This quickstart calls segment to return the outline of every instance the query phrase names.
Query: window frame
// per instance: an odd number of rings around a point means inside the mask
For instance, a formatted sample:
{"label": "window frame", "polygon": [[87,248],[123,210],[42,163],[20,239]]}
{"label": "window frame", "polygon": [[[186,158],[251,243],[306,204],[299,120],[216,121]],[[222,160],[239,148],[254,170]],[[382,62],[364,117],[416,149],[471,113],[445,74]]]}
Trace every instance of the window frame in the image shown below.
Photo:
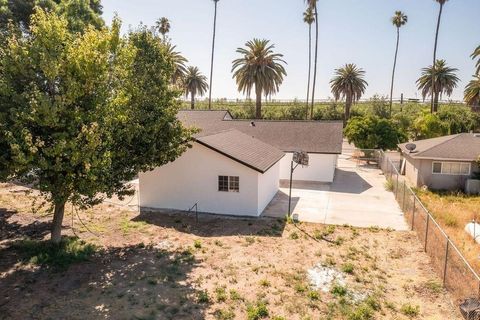
{"label": "window frame", "polygon": [[218,175],[218,180],[217,178],[218,187],[217,185],[218,192],[232,192],[239,193],[240,191],[240,177],[238,176]]}
{"label": "window frame", "polygon": [[[432,175],[442,175],[461,176],[470,176],[471,174],[471,163],[469,162],[465,162],[445,161],[432,161],[432,170],[431,168]],[[453,164],[462,166],[463,165],[468,165],[468,173],[445,173],[444,170],[444,164],[448,164],[451,165]],[[441,165],[440,172],[434,172],[434,165],[439,163]]]}

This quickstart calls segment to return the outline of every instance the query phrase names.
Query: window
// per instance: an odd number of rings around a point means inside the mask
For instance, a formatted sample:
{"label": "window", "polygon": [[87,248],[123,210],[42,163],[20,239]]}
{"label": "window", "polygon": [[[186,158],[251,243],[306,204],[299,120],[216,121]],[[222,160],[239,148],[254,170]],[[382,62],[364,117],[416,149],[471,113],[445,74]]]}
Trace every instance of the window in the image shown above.
{"label": "window", "polygon": [[458,175],[469,175],[471,170],[470,163],[454,162],[433,162],[432,167],[432,173],[435,174]]}
{"label": "window", "polygon": [[227,192],[239,192],[239,177],[237,176],[218,176],[218,191]]}

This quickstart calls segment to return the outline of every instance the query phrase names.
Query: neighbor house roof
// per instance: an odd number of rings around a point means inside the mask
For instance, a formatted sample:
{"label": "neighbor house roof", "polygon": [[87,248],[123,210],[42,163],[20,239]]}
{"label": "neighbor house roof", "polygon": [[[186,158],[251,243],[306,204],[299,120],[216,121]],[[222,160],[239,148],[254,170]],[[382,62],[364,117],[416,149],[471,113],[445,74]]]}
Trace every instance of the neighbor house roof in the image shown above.
{"label": "neighbor house roof", "polygon": [[406,147],[407,143],[400,144],[399,147],[404,153],[415,159],[451,160],[466,161],[476,161],[480,154],[480,135],[469,133],[458,134],[452,135],[429,139],[421,140],[413,142],[416,146],[415,150],[411,153]]}
{"label": "neighbor house roof", "polygon": [[271,167],[281,159],[285,154],[280,150],[272,146],[239,131],[234,129],[219,132],[208,135],[204,135],[194,138],[197,142],[238,162],[262,173],[266,172]]}
{"label": "neighbor house roof", "polygon": [[253,120],[234,120],[228,111],[195,111],[185,110],[179,112],[179,118],[186,126],[199,128],[200,130],[197,137],[231,129],[235,129],[259,140],[260,140],[285,152],[304,151],[311,153],[340,154],[342,151],[343,129],[343,123],[340,121],[287,121]]}

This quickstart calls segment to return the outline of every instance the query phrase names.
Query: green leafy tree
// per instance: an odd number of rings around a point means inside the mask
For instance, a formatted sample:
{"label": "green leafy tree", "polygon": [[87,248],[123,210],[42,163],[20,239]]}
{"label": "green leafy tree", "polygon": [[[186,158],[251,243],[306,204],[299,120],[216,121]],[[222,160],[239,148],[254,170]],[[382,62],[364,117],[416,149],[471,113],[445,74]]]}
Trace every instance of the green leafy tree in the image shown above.
{"label": "green leafy tree", "polygon": [[10,20],[24,32],[28,32],[32,14],[33,14],[36,6],[48,11],[55,12],[65,18],[68,22],[68,27],[71,32],[82,32],[89,25],[99,28],[104,27],[104,22],[101,17],[102,13],[102,6],[100,0],[0,0],[0,26],[5,27],[8,20]]}
{"label": "green leafy tree", "polygon": [[395,72],[397,60],[399,44],[400,36],[400,28],[406,24],[408,20],[408,17],[401,11],[396,11],[394,16],[391,19],[392,23],[396,28],[397,33],[396,48],[394,58],[394,62],[393,67],[391,84],[390,97],[390,103],[389,108],[390,118],[392,115],[393,93],[394,86]]}
{"label": "green leafy tree", "polygon": [[277,93],[286,73],[285,69],[283,65],[287,63],[282,59],[283,55],[278,53],[273,53],[274,45],[270,45],[268,40],[253,39],[245,44],[247,48],[238,48],[236,52],[242,55],[242,57],[233,61],[232,72],[237,84],[238,89],[249,96],[254,87],[256,98],[256,110],[255,115],[258,120],[262,117],[261,111],[262,103],[262,95],[271,95]]}
{"label": "green leafy tree", "polygon": [[443,136],[448,134],[448,125],[443,121],[439,118],[437,114],[425,113],[419,117],[414,121],[412,129],[413,136],[414,140],[425,139],[433,138]]}
{"label": "green leafy tree", "polygon": [[469,132],[476,129],[478,119],[476,114],[466,108],[461,108],[454,106],[444,106],[437,114],[438,118],[443,122],[444,122],[448,130],[447,134],[453,134]]}
{"label": "green leafy tree", "polygon": [[470,81],[466,87],[464,93],[464,100],[467,105],[472,106],[472,108],[477,107],[480,105],[480,73],[479,75],[475,75],[473,80]]}
{"label": "green leafy tree", "polygon": [[[308,64],[308,71],[307,92],[306,104],[307,110],[306,115],[308,116],[309,101],[310,93],[311,70],[312,54],[312,23],[315,22],[315,18],[314,9],[310,6],[308,6],[306,10],[303,14],[303,20],[307,25],[308,23],[309,37],[309,43]],[[313,114],[313,110],[312,109],[310,113],[310,117],[311,119]],[[313,104],[312,107],[313,109]]]}
{"label": "green leafy tree", "polygon": [[365,91],[368,84],[364,79],[365,71],[353,64],[347,64],[343,67],[335,70],[335,75],[330,82],[332,92],[336,100],[345,99],[345,121],[349,121],[352,104],[359,100]]}
{"label": "green leafy tree", "polygon": [[397,144],[406,141],[406,135],[401,131],[388,119],[384,119],[374,116],[368,116],[364,117],[354,117],[349,120],[345,129],[345,136],[348,140],[349,143],[353,143],[357,148],[366,149],[373,149],[392,150],[397,148]]}
{"label": "green leafy tree", "polygon": [[[431,66],[422,69],[422,73],[420,78],[416,82],[418,89],[422,91],[423,100],[428,96],[433,96],[434,103],[432,111],[437,113],[439,100],[445,93],[448,97],[453,93],[453,89],[457,87],[458,82],[460,81],[456,74],[459,69],[448,67],[445,60],[437,60],[434,68]],[[435,81],[432,83],[432,76]]]}
{"label": "green leafy tree", "polygon": [[32,183],[53,206],[52,241],[58,243],[61,239],[61,229],[66,202],[85,208],[102,202],[104,196],[110,197],[115,194],[122,197],[133,192],[124,184],[140,172],[149,170],[172,161],[184,151],[190,138],[190,132],[182,127],[176,116],[179,107],[178,92],[171,88],[170,81],[174,67],[157,37],[145,28],[130,32],[126,37],[120,37],[120,22],[114,19],[112,27],[99,30],[89,26],[81,36],[70,33],[68,19],[53,12],[47,13],[39,9],[32,17],[29,33],[22,36],[10,36],[6,46],[0,49],[0,144],[2,151],[0,167],[2,180],[13,179]]}
{"label": "green leafy tree", "polygon": [[207,78],[201,73],[197,67],[190,66],[187,70],[186,74],[183,81],[185,94],[188,96],[190,93],[191,101],[191,109],[195,109],[195,96],[198,95],[203,96],[208,89]]}

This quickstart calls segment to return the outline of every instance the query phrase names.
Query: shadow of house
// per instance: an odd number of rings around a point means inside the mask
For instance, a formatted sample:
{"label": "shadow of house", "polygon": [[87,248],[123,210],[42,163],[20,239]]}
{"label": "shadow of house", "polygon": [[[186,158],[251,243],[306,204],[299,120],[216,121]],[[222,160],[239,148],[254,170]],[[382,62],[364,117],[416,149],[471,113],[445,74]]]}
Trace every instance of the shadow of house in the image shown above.
{"label": "shadow of house", "polygon": [[46,268],[17,268],[1,279],[0,306],[1,317],[7,319],[98,319],[102,318],[113,319],[204,319],[208,301],[200,302],[201,291],[195,289],[189,278],[191,272],[199,263],[192,251],[180,249],[168,249],[164,250],[152,247],[131,246],[122,248],[109,248],[94,255],[89,261],[72,265],[64,272],[54,272]]}
{"label": "shadow of house", "polygon": [[336,172],[334,182],[331,184],[330,189],[331,192],[347,193],[356,194],[360,194],[372,188],[373,186],[360,176],[357,172],[339,169],[337,169]]}
{"label": "shadow of house", "polygon": [[218,215],[206,213],[198,213],[198,223],[194,212],[190,212],[170,210],[162,210],[142,210],[138,216],[132,219],[132,221],[141,221],[161,227],[174,229],[181,232],[188,233],[203,237],[233,236],[244,235],[256,235],[280,237],[285,227],[284,215],[277,219],[265,217],[241,217]]}

